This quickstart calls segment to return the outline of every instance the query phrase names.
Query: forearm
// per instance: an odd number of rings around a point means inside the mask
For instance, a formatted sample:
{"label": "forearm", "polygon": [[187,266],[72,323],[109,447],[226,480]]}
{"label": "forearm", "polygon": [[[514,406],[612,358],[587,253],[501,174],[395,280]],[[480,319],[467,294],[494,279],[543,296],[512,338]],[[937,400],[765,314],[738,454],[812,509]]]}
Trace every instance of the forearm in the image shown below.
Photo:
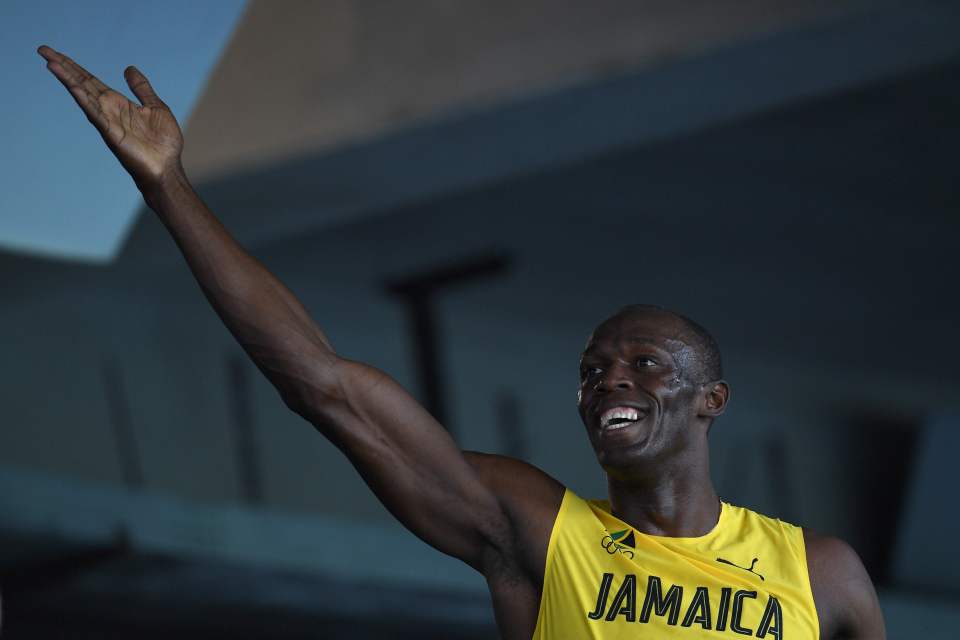
{"label": "forearm", "polygon": [[330,386],[330,364],[337,362],[328,342],[295,297],[233,239],[191,188],[180,163],[183,146],[182,132],[170,108],[158,97],[146,77],[131,65],[123,72],[128,85],[141,104],[135,103],[110,88],[70,58],[44,45],[37,51],[47,62],[47,68],[66,88],[141,191],[148,203],[171,233],[203,291],[229,329],[290,406],[297,409],[307,399],[318,396],[318,387]]}
{"label": "forearm", "polygon": [[324,335],[295,296],[255,258],[240,246],[194,191],[183,170],[168,173],[160,184],[141,189],[148,206],[155,212],[171,234],[203,292],[223,322],[259,368],[275,386],[288,405],[295,407],[317,394],[310,386],[322,383],[316,377],[324,368],[317,365],[335,358],[332,348]]}

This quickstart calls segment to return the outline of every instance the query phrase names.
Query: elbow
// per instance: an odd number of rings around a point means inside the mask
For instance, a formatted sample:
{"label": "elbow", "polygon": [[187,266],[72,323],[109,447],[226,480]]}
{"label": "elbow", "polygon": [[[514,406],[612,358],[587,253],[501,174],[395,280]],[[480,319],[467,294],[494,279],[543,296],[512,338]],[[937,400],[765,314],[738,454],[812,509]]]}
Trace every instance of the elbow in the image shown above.
{"label": "elbow", "polygon": [[281,399],[287,408],[301,417],[313,423],[323,421],[333,413],[338,402],[334,394],[324,390],[319,391],[312,388],[298,388],[279,392]]}
{"label": "elbow", "polygon": [[285,406],[293,412],[311,422],[324,421],[342,402],[341,366],[337,360],[332,361],[325,358],[323,361],[312,363],[294,374],[273,384]]}

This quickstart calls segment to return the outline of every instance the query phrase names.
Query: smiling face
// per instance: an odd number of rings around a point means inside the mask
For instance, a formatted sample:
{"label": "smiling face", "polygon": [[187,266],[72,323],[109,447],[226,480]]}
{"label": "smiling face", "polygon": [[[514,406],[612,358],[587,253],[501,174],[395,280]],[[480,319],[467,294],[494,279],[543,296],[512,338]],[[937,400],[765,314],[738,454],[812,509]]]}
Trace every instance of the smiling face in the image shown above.
{"label": "smiling face", "polygon": [[581,358],[578,409],[599,462],[608,472],[625,471],[637,465],[666,460],[694,447],[706,447],[706,433],[712,420],[724,410],[728,392],[726,382],[700,380],[702,348],[695,334],[683,319],[663,310],[639,307],[627,309],[605,321],[594,331]]}

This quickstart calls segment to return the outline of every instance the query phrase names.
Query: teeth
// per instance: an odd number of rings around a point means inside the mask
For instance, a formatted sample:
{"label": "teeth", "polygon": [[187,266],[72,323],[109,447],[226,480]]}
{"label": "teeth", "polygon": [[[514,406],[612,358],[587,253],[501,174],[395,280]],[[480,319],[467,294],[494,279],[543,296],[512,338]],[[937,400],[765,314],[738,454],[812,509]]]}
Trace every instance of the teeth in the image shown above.
{"label": "teeth", "polygon": [[[636,409],[627,407],[614,407],[604,412],[601,417],[601,427],[605,429],[609,428],[613,429],[620,428],[638,419],[639,413]],[[611,426],[610,422],[617,419],[622,419],[628,421]]]}

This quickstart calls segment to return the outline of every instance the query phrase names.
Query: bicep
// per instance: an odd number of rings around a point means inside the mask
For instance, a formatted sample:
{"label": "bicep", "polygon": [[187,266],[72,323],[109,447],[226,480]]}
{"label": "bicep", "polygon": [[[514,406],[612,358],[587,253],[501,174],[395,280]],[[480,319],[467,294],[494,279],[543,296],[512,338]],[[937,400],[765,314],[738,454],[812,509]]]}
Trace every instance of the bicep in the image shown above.
{"label": "bicep", "polygon": [[387,374],[361,363],[338,358],[313,396],[307,418],[345,454],[377,497],[402,524],[430,545],[483,571],[490,555],[500,552],[508,527],[506,515],[493,492],[481,480],[475,468],[469,464],[447,431],[411,396]]}

